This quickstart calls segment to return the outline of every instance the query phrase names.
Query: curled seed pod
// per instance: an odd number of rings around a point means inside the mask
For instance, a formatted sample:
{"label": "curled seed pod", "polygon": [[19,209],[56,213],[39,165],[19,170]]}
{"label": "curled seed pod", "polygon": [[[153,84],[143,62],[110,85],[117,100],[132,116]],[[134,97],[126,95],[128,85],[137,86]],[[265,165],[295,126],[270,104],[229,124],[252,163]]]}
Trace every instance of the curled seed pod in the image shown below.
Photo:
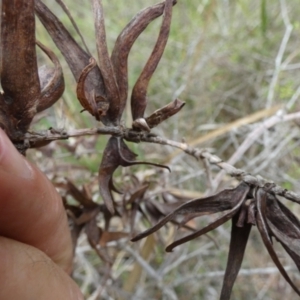
{"label": "curled seed pod", "polygon": [[[50,11],[46,5],[39,0],[35,0],[35,11],[38,17],[44,26],[63,55],[71,70],[77,82],[78,81],[84,69],[89,63],[91,55],[82,49],[55,15]],[[87,95],[92,95],[96,103],[96,107],[107,106],[106,95],[103,79],[99,67],[96,65],[89,73],[86,77],[85,82],[85,91]],[[107,114],[103,113],[100,120],[106,125],[111,125],[112,122]]]}
{"label": "curled seed pod", "polygon": [[106,92],[106,96],[110,105],[109,111],[108,113],[110,118],[113,122],[118,123],[118,117],[120,109],[120,101],[119,90],[116,81],[115,76],[110,57],[108,51],[106,40],[106,36],[105,29],[103,8],[102,4],[102,0],[93,0],[93,7],[95,26],[96,39],[98,55],[99,65],[102,76],[104,83]]}
{"label": "curled seed pod", "polygon": [[62,68],[56,55],[48,48],[36,40],[37,45],[44,51],[54,64],[54,68],[50,68],[43,66],[39,68],[39,75],[41,86],[41,94],[38,100],[37,107],[37,112],[42,111],[52,106],[62,95],[65,87],[63,73]]}
{"label": "curled seed pod", "polygon": [[[98,120],[100,120],[100,116],[106,115],[107,109],[108,111],[109,104],[106,100],[100,96],[98,96],[97,102],[96,100],[94,91],[90,92],[91,93],[88,92],[85,84],[86,84],[87,77],[91,70],[97,66],[96,61],[94,58],[90,58],[89,63],[82,71],[77,83],[77,90],[76,88],[77,97],[83,108],[86,110]],[[100,100],[98,99],[101,98]]]}
{"label": "curled seed pod", "polygon": [[159,109],[155,111],[149,116],[145,119],[146,123],[148,124],[149,128],[153,128],[155,127],[164,121],[177,113],[184,107],[185,104],[186,103],[178,99],[175,99],[174,101]]}
{"label": "curled seed pod", "polygon": [[173,0],[166,0],[165,3],[163,20],[157,41],[152,52],[133,89],[131,99],[131,107],[133,120],[143,117],[147,104],[147,92],[148,86],[152,76],[155,71],[160,60],[162,56],[168,39],[170,28],[172,13]]}
{"label": "curled seed pod", "polygon": [[[127,25],[122,31],[118,37],[112,52],[111,59],[119,90],[120,100],[120,105],[117,111],[116,110],[113,114],[116,118],[120,119],[126,104],[127,99],[128,87],[128,56],[131,49],[134,43],[138,37],[153,20],[162,15],[165,7],[165,2],[162,2],[147,8],[139,12]],[[177,2],[173,1],[173,5]]]}

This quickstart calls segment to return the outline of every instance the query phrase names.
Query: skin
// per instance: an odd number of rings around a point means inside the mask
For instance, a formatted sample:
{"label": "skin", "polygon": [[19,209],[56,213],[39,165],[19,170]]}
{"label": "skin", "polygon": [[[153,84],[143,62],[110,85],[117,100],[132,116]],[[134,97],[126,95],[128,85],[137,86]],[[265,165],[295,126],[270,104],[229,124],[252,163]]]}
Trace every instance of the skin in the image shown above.
{"label": "skin", "polygon": [[18,153],[1,128],[0,131],[0,300],[13,299],[21,299],[26,300],[39,299],[48,300],[52,299],[71,300],[84,299],[77,285],[70,277],[72,266],[73,253],[71,237],[64,208],[60,197],[51,183],[41,171]]}

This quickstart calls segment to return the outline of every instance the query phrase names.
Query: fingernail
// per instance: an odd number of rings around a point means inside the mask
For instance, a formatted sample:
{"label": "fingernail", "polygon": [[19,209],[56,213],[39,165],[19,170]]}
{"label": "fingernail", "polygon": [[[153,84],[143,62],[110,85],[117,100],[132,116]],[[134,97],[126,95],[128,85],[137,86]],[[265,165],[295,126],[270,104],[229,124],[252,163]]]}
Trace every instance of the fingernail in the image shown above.
{"label": "fingernail", "polygon": [[7,136],[4,131],[0,128],[0,170],[4,171],[10,174],[16,175],[20,177],[28,178],[32,177],[33,172],[31,167],[29,163],[27,161],[16,149]]}

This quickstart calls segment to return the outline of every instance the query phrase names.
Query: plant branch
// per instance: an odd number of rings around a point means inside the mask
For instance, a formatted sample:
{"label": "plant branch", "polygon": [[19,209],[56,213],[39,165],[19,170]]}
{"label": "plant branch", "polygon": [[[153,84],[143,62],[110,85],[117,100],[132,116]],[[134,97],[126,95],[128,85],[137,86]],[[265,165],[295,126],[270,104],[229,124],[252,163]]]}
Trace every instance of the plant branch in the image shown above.
{"label": "plant branch", "polygon": [[[77,137],[89,135],[110,135],[123,138],[128,141],[137,143],[142,142],[153,143],[162,145],[166,145],[180,149],[197,160],[204,159],[210,164],[218,167],[229,175],[254,186],[263,187],[267,184],[273,184],[269,191],[270,193],[284,197],[296,203],[300,203],[300,195],[285,189],[259,176],[255,176],[240,169],[238,169],[223,160],[217,156],[211,153],[206,148],[197,148],[189,146],[187,143],[179,142],[161,137],[151,133],[140,132],[120,126],[116,126],[114,127],[105,127],[80,129],[67,131],[61,130],[50,129],[44,132],[34,133],[36,132],[28,132],[26,135],[26,143],[33,147],[37,143],[48,141],[61,140],[67,139],[71,137]],[[300,118],[300,113],[295,114],[285,115],[286,119],[290,120],[294,117]]]}

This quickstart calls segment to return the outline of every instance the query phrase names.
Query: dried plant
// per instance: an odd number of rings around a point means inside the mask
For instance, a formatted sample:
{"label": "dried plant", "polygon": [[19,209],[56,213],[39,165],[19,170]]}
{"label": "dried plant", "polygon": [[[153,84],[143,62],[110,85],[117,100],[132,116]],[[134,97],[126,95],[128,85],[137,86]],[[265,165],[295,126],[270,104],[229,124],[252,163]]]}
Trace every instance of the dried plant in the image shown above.
{"label": "dried plant", "polygon": [[57,58],[51,50],[44,46],[39,41],[37,44],[48,56],[54,64],[54,68],[45,66],[38,68],[36,56],[34,1],[18,1],[15,7],[15,3],[10,1],[2,1],[2,7],[1,30],[1,84],[3,92],[0,96],[1,107],[0,112],[0,125],[6,132],[20,152],[24,153],[30,145],[24,141],[25,134],[28,130],[33,117],[38,113],[53,105],[60,97],[64,90],[64,80],[61,66]]}
{"label": "dried plant", "polygon": [[[249,235],[252,226],[257,226],[263,242],[269,254],[282,275],[299,296],[300,292],[283,267],[273,247],[272,238],[278,240],[300,270],[299,242],[300,238],[300,221],[276,196],[279,195],[300,204],[300,196],[236,168],[225,162],[205,149],[194,148],[183,142],[177,142],[153,134],[151,130],[181,110],[185,103],[177,99],[146,116],[147,94],[149,83],[162,56],[168,39],[173,7],[177,1],[167,0],[140,11],[127,25],[119,35],[110,55],[107,46],[103,7],[101,0],[92,0],[97,50],[97,60],[89,51],[69,10],[61,0],[56,0],[67,14],[86,48],[83,49],[51,10],[40,0],[18,0],[16,6],[10,0],[2,0],[1,36],[1,84],[3,91],[0,95],[1,106],[0,113],[0,126],[4,129],[19,151],[24,154],[29,147],[37,147],[55,140],[97,134],[110,135],[103,154],[98,174],[98,187],[104,203],[93,202],[90,188],[84,185],[81,190],[70,180],[54,184],[65,193],[65,206],[69,217],[72,235],[75,249],[81,231],[85,231],[89,243],[101,259],[106,262],[108,274],[115,260],[106,247],[109,242],[131,238],[136,232],[136,222],[138,213],[151,224],[158,221],[156,225],[134,237],[131,241],[136,241],[150,235],[170,221],[193,232],[177,240],[166,248],[168,252],[177,246],[209,232],[231,219],[232,225],[230,245],[226,270],[220,299],[225,300],[230,298],[233,285],[240,269]],[[123,184],[121,192],[114,184],[113,175],[117,168],[141,164],[170,169],[164,165],[136,160],[137,155],[132,152],[124,140],[137,143],[142,142],[154,143],[176,147],[197,159],[204,161],[204,166],[215,165],[241,182],[235,189],[226,189],[212,196],[188,201],[185,197],[173,197],[173,201],[169,201],[170,192],[162,190],[152,194],[148,180],[141,180],[132,175],[130,184]],[[53,105],[60,97],[64,90],[64,81],[61,65],[52,51],[35,39],[34,11],[63,55],[77,83],[76,90],[77,97],[83,109],[103,124],[97,128],[72,130],[68,132],[52,130],[35,133],[29,131],[30,123],[35,115]],[[125,128],[122,122],[125,107],[128,100],[128,56],[135,41],[151,22],[162,15],[163,19],[157,41],[149,58],[135,84],[131,96],[132,128]],[[196,230],[187,223],[196,217],[216,213],[225,213],[201,230]],[[50,58],[55,67],[43,66],[39,68],[37,64],[36,45]],[[112,230],[110,226],[113,218],[119,219],[125,230]],[[280,122],[294,120],[300,117],[298,112],[280,117]],[[69,204],[66,198],[69,194],[78,204]],[[115,200],[113,192],[121,195]],[[104,224],[100,226],[98,220],[104,220]],[[159,197],[163,202],[157,201],[155,197]]]}
{"label": "dried plant", "polygon": [[[151,21],[163,14],[164,18],[156,45],[133,90],[131,105],[135,128],[148,131],[179,111],[183,107],[184,103],[177,99],[172,103],[160,109],[145,119],[143,117],[147,102],[146,95],[148,84],[157,66],[165,48],[170,28],[173,0],[169,0],[141,11],[124,29],[118,37],[110,58],[107,47],[102,1],[92,0],[94,16],[99,67],[96,60],[80,47],[71,36],[62,24],[41,1],[36,1],[36,13],[63,54],[77,81],[77,96],[83,108],[100,121],[107,126],[112,125],[120,126],[120,122],[126,104],[128,92],[128,70],[127,61],[130,50],[135,41]],[[112,179],[114,171],[120,166],[129,166],[146,162],[135,162],[135,155],[128,147],[120,137],[111,137],[107,144],[99,170],[99,184],[100,192],[110,212],[114,214],[114,202],[111,191],[115,190]],[[150,163],[146,163],[161,167],[165,166]]]}
{"label": "dried plant", "polygon": [[[100,258],[110,266],[113,264],[114,258],[109,255],[106,248],[108,243],[114,241],[124,238],[130,239],[136,232],[136,216],[138,212],[143,216],[144,220],[154,224],[161,218],[164,217],[175,208],[179,206],[187,200],[186,198],[174,196],[169,192],[162,191],[158,193],[156,192],[154,197],[152,192],[148,190],[149,186],[149,182],[145,181],[140,182],[135,176],[131,176],[131,183],[125,185],[122,195],[121,200],[115,203],[115,210],[113,214],[110,212],[105,204],[99,204],[93,201],[91,195],[91,189],[87,186],[83,186],[81,190],[70,180],[64,183],[56,183],[56,187],[64,190],[65,198],[69,195],[80,205],[69,204],[65,199],[65,206],[70,222],[74,248],[75,249],[79,235],[84,230],[87,235],[91,247],[95,249]],[[125,231],[110,231],[110,225],[112,218],[118,219],[123,224],[122,227],[127,229],[129,226],[129,232]],[[194,232],[195,229],[185,224],[183,227]],[[164,204],[153,198],[162,197]],[[102,226],[97,223],[99,219],[104,221]],[[177,221],[173,219],[173,223],[179,225]]]}
{"label": "dried plant", "polygon": [[156,225],[133,238],[132,241],[137,241],[155,232],[167,223],[181,216],[185,217],[181,224],[185,223],[189,220],[198,216],[211,214],[221,212],[225,212],[222,216],[217,219],[203,228],[175,241],[166,248],[166,252],[171,252],[175,247],[205,234],[232,219],[231,239],[226,270],[220,300],[230,299],[232,288],[242,263],[243,258],[250,231],[253,226],[257,226],[265,246],[269,254],[282,275],[295,291],[300,296],[300,291],[292,281],[283,267],[273,247],[272,237],[278,240],[293,260],[299,269],[300,265],[299,247],[300,229],[300,222],[287,207],[283,204],[273,195],[268,192],[268,184],[264,187],[252,187],[245,183],[241,183],[238,187],[230,190],[225,190],[213,196],[188,201],[160,220]]}

